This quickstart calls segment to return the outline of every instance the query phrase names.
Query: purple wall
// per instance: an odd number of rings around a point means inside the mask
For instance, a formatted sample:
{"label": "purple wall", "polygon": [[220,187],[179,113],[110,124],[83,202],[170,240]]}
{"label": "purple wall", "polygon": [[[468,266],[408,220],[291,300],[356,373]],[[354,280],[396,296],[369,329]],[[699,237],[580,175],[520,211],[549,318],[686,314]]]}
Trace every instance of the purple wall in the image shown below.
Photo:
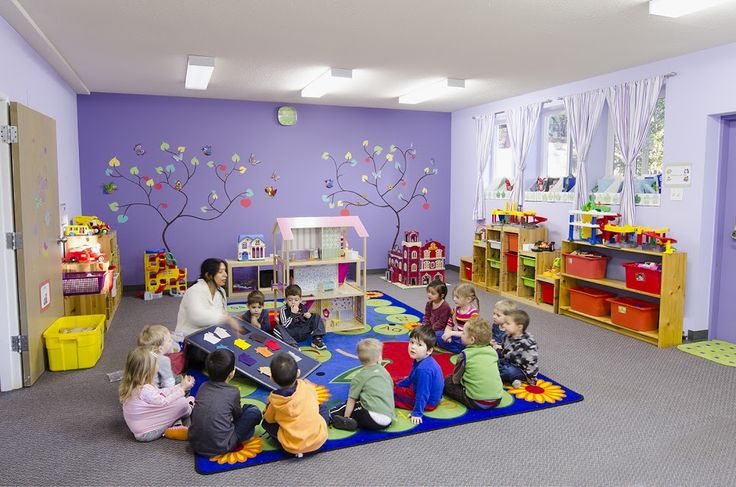
{"label": "purple wall", "polygon": [[[320,198],[326,193],[325,180],[334,177],[334,166],[321,158],[323,152],[333,153],[340,162],[349,150],[357,161],[357,166],[342,168],[344,187],[358,188],[370,197],[370,186],[360,181],[361,174],[371,176],[371,165],[364,162],[362,140],[383,146],[386,152],[377,160],[382,161],[392,143],[404,149],[413,144],[417,152],[416,160],[410,161],[408,183],[403,193],[410,194],[412,184],[427,166],[438,169],[438,175],[425,179],[430,207],[424,210],[421,200],[415,200],[402,214],[402,229],[418,229],[423,239],[433,238],[447,244],[449,240],[450,115],[446,113],[298,105],[298,124],[290,127],[279,126],[275,118],[277,103],[250,102],[170,97],[105,94],[78,97],[80,164],[83,212],[98,216],[118,230],[125,284],[143,283],[142,255],[145,249],[161,247],[164,223],[151,207],[135,207],[128,212],[128,222],[120,224],[107,204],[140,201],[145,195],[137,186],[104,175],[110,159],[117,156],[119,168],[128,178],[130,166],[137,165],[141,174],[162,181],[153,168],[174,163],[177,167],[170,180],[183,179],[183,167],[159,148],[162,141],[169,143],[172,150],[185,145],[184,161],[188,163],[194,155],[200,160],[196,175],[185,189],[190,196],[189,213],[204,218],[212,215],[199,212],[210,191],[216,189],[222,203],[225,197],[221,184],[206,165],[208,160],[232,166],[231,155],[237,152],[247,170],[245,174],[232,173],[228,188],[232,194],[252,187],[251,205],[245,209],[236,201],[220,219],[209,222],[188,218],[178,220],[167,233],[167,240],[180,264],[189,268],[190,280],[198,275],[199,265],[205,257],[235,258],[237,235],[243,233],[263,233],[267,241],[267,253],[272,251],[271,234],[276,217],[338,215],[341,208],[330,209]],[[351,214],[360,216],[369,233],[368,268],[383,268],[396,226],[392,210],[371,207],[350,208]],[[172,215],[183,195],[165,186],[159,191],[153,190],[153,203],[167,202],[170,208],[160,210],[167,216]],[[114,180],[120,188],[111,195],[103,194],[102,185]],[[278,188],[275,197],[270,199],[263,189],[270,185]],[[206,144],[212,145],[213,154],[207,157],[199,149]],[[388,164],[381,179],[385,188],[390,182]],[[250,152],[262,163],[254,166],[247,162]],[[146,151],[141,157],[134,152],[135,144],[141,144]],[[387,196],[399,202],[396,190]],[[355,234],[348,242],[357,247]],[[281,178],[276,181],[271,178],[273,171]]]}

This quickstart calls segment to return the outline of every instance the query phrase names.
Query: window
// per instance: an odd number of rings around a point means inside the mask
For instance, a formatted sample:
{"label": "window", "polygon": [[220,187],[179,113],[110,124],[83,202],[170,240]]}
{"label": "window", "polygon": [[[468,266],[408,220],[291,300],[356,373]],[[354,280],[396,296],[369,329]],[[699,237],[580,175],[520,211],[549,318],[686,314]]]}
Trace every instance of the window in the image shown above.
{"label": "window", "polygon": [[412,264],[411,269],[412,272],[416,272],[417,270],[417,266],[416,264]]}
{"label": "window", "polygon": [[415,250],[413,251],[412,252],[412,259],[416,259],[417,257],[417,251]]}
{"label": "window", "polygon": [[515,167],[513,163],[507,125],[504,120],[502,123],[497,121],[494,131],[494,142],[493,155],[492,176],[493,182],[503,178],[508,178],[513,181],[515,174]]}
{"label": "window", "polygon": [[542,176],[552,178],[562,178],[571,174],[572,149],[568,128],[568,120],[566,110],[556,110],[550,111],[543,115],[542,132]]}
{"label": "window", "polygon": [[[640,176],[650,174],[662,174],[664,139],[665,105],[665,97],[661,96],[657,101],[647,140],[640,154],[636,160],[635,175]],[[623,176],[624,166],[624,160],[617,140],[613,135],[613,152],[612,175]],[[612,124],[608,124],[611,126],[611,132],[613,132]]]}

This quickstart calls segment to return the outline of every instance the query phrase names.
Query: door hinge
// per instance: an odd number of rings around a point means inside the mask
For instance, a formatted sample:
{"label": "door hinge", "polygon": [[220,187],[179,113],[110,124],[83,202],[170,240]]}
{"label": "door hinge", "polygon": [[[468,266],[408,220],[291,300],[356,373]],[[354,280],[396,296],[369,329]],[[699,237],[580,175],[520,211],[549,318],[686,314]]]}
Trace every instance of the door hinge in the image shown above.
{"label": "door hinge", "polygon": [[19,250],[23,248],[23,238],[21,233],[13,232],[7,232],[6,235],[6,248],[12,250]]}
{"label": "door hinge", "polygon": [[18,142],[18,134],[16,126],[8,125],[0,125],[0,142],[10,144]]}
{"label": "door hinge", "polygon": [[28,347],[28,337],[25,335],[21,335],[17,336],[11,336],[11,347],[13,352],[28,352],[29,348]]}

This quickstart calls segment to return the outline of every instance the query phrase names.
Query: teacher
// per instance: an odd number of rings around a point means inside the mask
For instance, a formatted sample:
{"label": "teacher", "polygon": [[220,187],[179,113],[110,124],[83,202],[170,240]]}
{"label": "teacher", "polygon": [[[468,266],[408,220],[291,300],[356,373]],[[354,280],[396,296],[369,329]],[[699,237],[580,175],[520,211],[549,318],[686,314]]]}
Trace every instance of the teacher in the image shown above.
{"label": "teacher", "polygon": [[208,258],[202,262],[198,281],[185,292],[179,309],[176,328],[176,332],[187,336],[213,325],[227,324],[234,330],[240,330],[237,320],[226,311],[226,296],[224,288],[228,277],[226,264],[224,260],[216,258]]}

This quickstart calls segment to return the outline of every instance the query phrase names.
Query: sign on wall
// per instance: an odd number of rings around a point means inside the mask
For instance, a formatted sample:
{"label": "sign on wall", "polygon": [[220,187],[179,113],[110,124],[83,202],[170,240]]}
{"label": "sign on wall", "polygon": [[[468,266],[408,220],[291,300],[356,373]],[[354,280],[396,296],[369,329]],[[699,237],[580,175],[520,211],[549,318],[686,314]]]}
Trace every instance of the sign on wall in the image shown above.
{"label": "sign on wall", "polygon": [[676,165],[666,165],[663,172],[663,185],[673,187],[687,187],[691,186],[692,170],[692,164],[678,164]]}

